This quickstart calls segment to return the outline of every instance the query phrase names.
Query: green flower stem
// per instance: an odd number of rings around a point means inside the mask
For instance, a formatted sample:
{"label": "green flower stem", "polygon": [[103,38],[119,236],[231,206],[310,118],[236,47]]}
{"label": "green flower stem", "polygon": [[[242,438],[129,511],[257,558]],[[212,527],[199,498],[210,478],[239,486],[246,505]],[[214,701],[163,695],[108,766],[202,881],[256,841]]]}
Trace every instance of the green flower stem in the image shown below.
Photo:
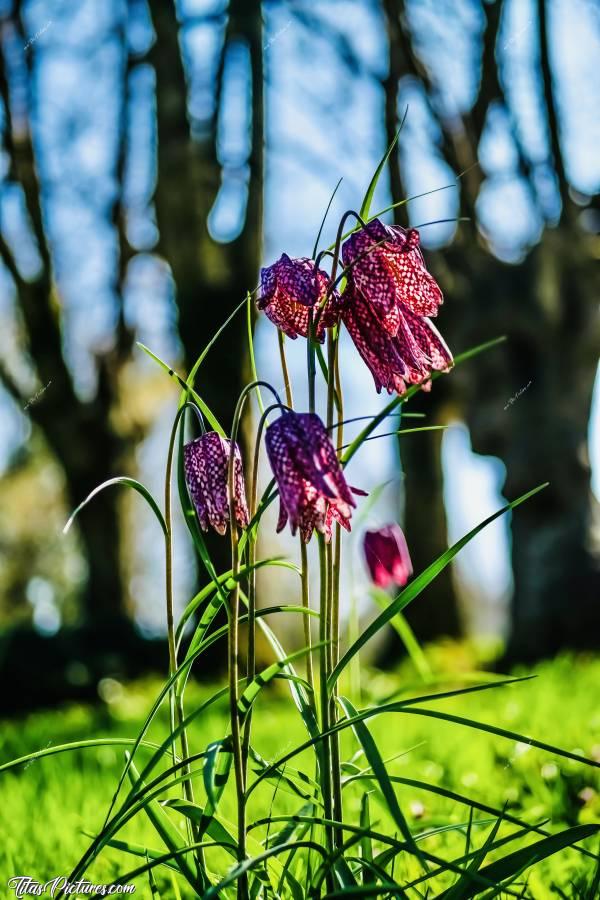
{"label": "green flower stem", "polygon": [[[336,522],[331,581],[331,672],[339,662],[340,630],[340,584],[342,541],[342,534],[340,525]],[[337,731],[332,737],[333,804],[334,817],[339,823],[343,821],[342,785],[341,778],[340,739]],[[338,343],[336,339],[335,356],[333,362],[333,369],[335,381],[335,392],[338,399],[337,407],[340,424],[343,422],[343,399],[339,363]],[[337,719],[337,685],[331,695],[331,704],[330,723],[335,726]],[[339,457],[343,444],[343,425],[339,424],[337,431],[337,451]],[[336,846],[341,846],[343,839],[343,833],[341,829],[336,829]]]}
{"label": "green flower stem", "polygon": [[312,308],[308,308],[308,315],[307,346],[307,364],[308,386],[308,397],[309,413],[315,413],[315,392],[316,370],[316,350],[315,333]]}
{"label": "green flower stem", "polygon": [[[310,610],[309,579],[309,570],[307,546],[300,535],[299,542],[300,546],[301,568],[302,605],[305,610]],[[315,697],[314,688],[315,690],[314,672],[311,647],[312,645],[310,615],[303,615],[304,635],[304,640],[305,646],[310,649],[307,654],[307,680],[311,687],[312,691],[311,697]]]}
{"label": "green flower stem", "polygon": [[[333,671],[339,651],[339,579],[341,559],[341,541],[340,528],[336,524],[335,533],[335,561],[331,544],[326,546],[325,561],[327,572],[326,632],[328,671]],[[327,428],[330,434],[334,424],[334,406],[338,413],[338,423],[343,422],[343,406],[338,359],[339,327],[328,329],[327,340]],[[331,807],[332,817],[338,821],[342,821],[342,795],[339,736],[335,733],[326,741],[329,745],[328,755],[331,762]],[[354,213],[349,212],[345,214],[340,223],[332,263],[330,284],[335,285],[341,249],[341,237],[346,219]],[[337,694],[334,690],[330,696],[327,717],[328,727],[334,727],[337,721]],[[335,827],[332,838],[334,844],[338,849],[343,841],[343,832]],[[337,445],[339,450],[343,441],[343,427],[341,423],[337,429]]]}
{"label": "green flower stem", "polygon": [[291,408],[293,408],[293,397],[291,384],[285,351],[285,336],[282,331],[277,329],[280,359],[284,383],[284,387],[287,405]]}
{"label": "green flower stem", "polygon": [[[171,431],[168,449],[165,482],[164,519],[166,524],[165,541],[165,586],[167,629],[169,660],[169,677],[172,678],[177,669],[177,652],[175,632],[173,601],[173,557],[172,534],[172,500],[171,481],[175,442],[178,428],[187,408],[192,404],[186,403],[177,411]],[[182,726],[185,716],[182,695],[176,693],[175,684],[169,692],[170,720],[171,733],[175,731],[175,718],[181,729],[180,739],[182,759],[187,760],[190,756],[187,732]],[[185,800],[191,803],[195,802],[192,782],[188,763],[182,772],[186,777],[183,782]],[[194,842],[199,842],[199,832],[197,826],[190,824],[189,829]],[[204,869],[203,850],[199,846],[197,853],[199,867]],[[177,763],[175,741],[172,746],[173,764]]]}
{"label": "green flower stem", "polygon": [[[250,740],[250,727],[248,724],[242,741],[239,705],[239,630],[240,595],[239,575],[240,565],[239,540],[235,499],[235,448],[244,405],[250,392],[263,386],[272,391],[277,402],[276,406],[282,406],[278,393],[267,382],[256,380],[247,385],[240,394],[233,417],[228,473],[228,487],[231,545],[231,569],[234,585],[229,595],[228,614],[228,684],[233,760],[237,796],[238,860],[242,863],[246,858],[246,778],[245,757]],[[252,608],[248,610],[249,645],[248,672],[255,669],[255,644],[254,640],[255,620],[255,590],[252,594]],[[239,878],[237,892],[238,900],[248,900],[248,881],[245,873]],[[255,450],[252,492],[252,505],[256,506],[256,487],[258,463],[258,449]],[[273,407],[269,407],[260,419],[263,427],[266,417]],[[257,449],[260,443],[260,434],[257,439]]]}
{"label": "green flower stem", "polygon": [[[251,533],[248,538],[247,546],[248,564],[249,572],[247,585],[248,617],[248,655],[246,684],[249,685],[256,675],[256,634],[255,630],[256,616],[256,571],[254,566],[256,557],[256,533]],[[258,476],[259,463],[263,432],[265,428],[269,414],[280,406],[273,404],[263,411],[259,421],[255,442],[250,487],[250,499],[249,514],[250,522],[254,519],[257,510]],[[246,716],[242,745],[242,762],[245,781],[247,777],[247,770],[250,742],[252,718],[252,708]],[[286,396],[291,398],[291,390],[288,395],[286,387]]]}
{"label": "green flower stem", "polygon": [[[327,552],[323,534],[318,534],[320,572],[320,604],[319,637],[320,644],[319,655],[319,676],[321,733],[329,733],[331,726],[329,720],[330,704],[327,689],[327,684],[329,661],[328,632],[328,603],[329,595],[328,591]],[[331,745],[328,737],[323,740],[322,767],[320,777],[325,819],[332,819],[333,809],[331,786]],[[333,851],[333,835],[331,826],[325,826],[325,839],[328,852]]]}

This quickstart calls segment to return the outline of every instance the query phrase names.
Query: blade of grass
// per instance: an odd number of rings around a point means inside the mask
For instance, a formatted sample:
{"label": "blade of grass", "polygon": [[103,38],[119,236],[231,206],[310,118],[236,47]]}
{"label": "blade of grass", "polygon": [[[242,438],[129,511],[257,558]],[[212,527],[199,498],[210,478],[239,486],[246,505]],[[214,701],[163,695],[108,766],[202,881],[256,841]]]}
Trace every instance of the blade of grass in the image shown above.
{"label": "blade of grass", "polygon": [[[405,403],[421,389],[419,385],[413,385],[401,396],[397,396],[384,407],[359,434],[352,442],[341,457],[343,465],[347,464],[367,438],[383,420],[401,404]],[[454,368],[481,353],[496,346],[505,341],[506,337],[502,336],[465,351],[454,358]],[[437,371],[432,373],[431,380],[435,380],[445,374]]]}
{"label": "blade of grass", "polygon": [[[150,821],[168,849],[173,852],[181,851],[185,844],[180,833],[159,803],[155,801],[146,802],[144,809]],[[183,857],[176,856],[178,869],[194,890],[207,883],[205,874],[200,872],[193,855],[189,861]],[[132,786],[139,778],[139,774],[132,760],[130,760],[128,773]]]}
{"label": "blade of grass", "polygon": [[[518,850],[490,864],[480,871],[479,875],[498,885],[532,865],[580,841],[597,834],[600,830],[600,825],[595,824],[573,826],[561,832],[542,839],[527,847]],[[478,885],[472,883],[460,896],[460,900],[468,900],[481,892],[482,888]],[[437,900],[450,900],[451,893],[446,891],[438,896]]]}
{"label": "blade of grass", "polygon": [[146,487],[135,479],[125,476],[119,476],[109,479],[98,486],[78,505],[69,518],[63,529],[63,534],[67,534],[74,520],[81,510],[98,494],[103,490],[111,486],[118,485],[123,485],[134,490],[144,497],[158,521],[165,535],[167,531],[167,527],[161,511],[158,505]]}
{"label": "blade of grass", "polygon": [[436,560],[423,572],[412,581],[366,629],[347,651],[334,669],[328,680],[328,690],[330,694],[340,675],[349,662],[376,633],[423,591],[432,580],[446,567],[462,548],[484,528],[504,513],[514,509],[546,487],[547,482],[535,488],[521,496],[493,514],[469,532]]}
{"label": "blade of grass", "polygon": [[[429,683],[432,678],[432,671],[425,655],[413,631],[408,622],[401,612],[397,612],[390,621],[400,638],[417,672],[425,683]],[[377,605],[383,610],[387,609],[390,599],[389,595],[380,588],[374,586],[369,590],[370,595]]]}
{"label": "blade of grass", "polygon": [[371,205],[376,188],[380,177],[385,168],[392,153],[398,141],[400,133],[405,122],[408,112],[408,106],[405,111],[399,127],[393,139],[381,159],[369,184],[360,208],[360,215],[363,220],[368,219]]}
{"label": "blade of grass", "polygon": [[[247,308],[247,338],[250,363],[253,381],[259,382],[254,349],[252,311],[252,298],[249,291],[246,298]],[[261,416],[263,416],[265,409],[260,388],[257,384],[256,393],[257,401]]]}
{"label": "blade of grass", "polygon": [[193,398],[212,428],[222,436],[225,437],[225,432],[220,424],[206,403],[202,399],[198,393],[171,367],[155,354],[146,345],[137,341],[137,345],[165,371],[170,377],[176,381],[185,393]]}
{"label": "blade of grass", "polygon": [[346,718],[352,720],[352,729],[372,769],[386,802],[388,810],[410,849],[420,860],[425,869],[428,868],[414,840],[407,822],[402,812],[384,763],[376,744],[368,728],[358,717],[357,711],[349,699],[339,696],[338,701],[344,712]]}

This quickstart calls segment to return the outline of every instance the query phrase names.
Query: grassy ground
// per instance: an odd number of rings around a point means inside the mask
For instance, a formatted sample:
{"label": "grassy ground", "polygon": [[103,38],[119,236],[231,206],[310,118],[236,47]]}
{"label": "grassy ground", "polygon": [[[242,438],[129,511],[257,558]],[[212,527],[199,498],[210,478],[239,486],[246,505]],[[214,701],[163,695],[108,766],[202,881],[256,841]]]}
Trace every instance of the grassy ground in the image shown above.
{"label": "grassy ground", "polygon": [[[424,717],[405,714],[371,720],[371,729],[385,758],[403,754],[390,764],[389,772],[441,786],[507,811],[532,823],[547,820],[548,830],[600,820],[599,771],[549,754],[520,743]],[[41,881],[69,872],[89,842],[84,832],[95,832],[102,824],[122,763],[122,748],[102,747],[61,754],[27,763],[0,776],[0,885],[16,874],[29,874]],[[535,669],[536,679],[484,693],[426,703],[427,707],[491,723],[600,760],[600,660],[563,658]],[[32,715],[21,721],[3,723],[0,762],[72,740],[102,736],[134,737],[159,687],[155,684],[135,684],[125,688],[110,682],[103,689],[106,702],[95,708],[73,707]],[[280,686],[260,698],[255,715],[255,746],[267,759],[280,755],[304,737],[303,726]],[[594,861],[570,849],[528,870],[529,896],[578,898],[581,885],[592,882]],[[412,787],[400,786],[397,794],[415,833],[443,825],[467,823],[468,809],[454,801]],[[194,725],[191,737],[192,751],[197,751],[226,733],[226,709],[222,703]],[[136,865],[136,860],[109,848],[95,863],[87,876],[98,882],[109,882]],[[466,828],[437,834],[423,842],[428,851],[449,859],[464,852]],[[142,814],[127,825],[121,836],[146,846],[161,847],[149,821]],[[414,675],[407,673],[371,677],[370,692],[384,698]],[[472,839],[480,843],[491,828],[489,815],[475,813]],[[249,818],[267,814],[272,797],[273,787],[257,796]],[[373,792],[371,817],[381,830],[393,830]],[[295,813],[302,801],[278,791],[277,809]],[[163,739],[167,727],[164,716],[151,728],[150,739]],[[166,875],[158,879],[162,897],[178,896]],[[208,688],[192,687],[187,709],[210,692]],[[358,800],[349,793],[350,821],[358,821]],[[358,749],[348,734],[344,741],[344,754],[347,759]],[[148,882],[139,880],[136,896],[151,896]],[[225,796],[224,817],[231,816],[231,802]],[[587,846],[596,852],[596,838]]]}

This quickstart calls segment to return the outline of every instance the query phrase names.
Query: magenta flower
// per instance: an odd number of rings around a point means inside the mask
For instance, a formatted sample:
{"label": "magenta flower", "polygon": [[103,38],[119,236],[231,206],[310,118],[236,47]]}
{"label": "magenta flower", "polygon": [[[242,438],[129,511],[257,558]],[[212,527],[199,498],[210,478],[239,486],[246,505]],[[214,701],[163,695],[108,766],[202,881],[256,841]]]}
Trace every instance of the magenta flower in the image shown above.
{"label": "magenta flower", "polygon": [[347,239],[342,248],[342,259],[345,267],[351,267],[349,273],[357,294],[363,298],[386,331],[394,337],[400,329],[402,317],[407,311],[419,316],[435,316],[443,300],[443,295],[437,283],[427,270],[420,247],[418,230],[384,225],[379,219],[374,219]]}
{"label": "magenta flower", "polygon": [[[210,526],[220,534],[224,535],[229,523],[228,472],[231,442],[212,431],[184,445],[184,468],[187,487],[196,511],[201,528],[206,532]],[[245,487],[242,462],[239,448],[236,444],[234,459],[234,504],[236,521],[241,528],[248,525],[249,517],[245,493]]]}
{"label": "magenta flower", "polygon": [[[261,292],[257,304],[258,310],[264,310],[269,319],[290,338],[295,339],[300,335],[306,338],[308,333],[309,311],[312,307],[315,320],[318,309],[326,297],[329,284],[329,276],[321,269],[316,269],[313,260],[306,258],[290,258],[285,252],[277,262],[266,268],[261,269]],[[339,293],[332,291],[323,308],[318,321],[316,337],[321,343],[324,339],[325,329],[336,324],[339,317]]]}
{"label": "magenta flower", "polygon": [[431,385],[430,378],[433,371],[448,371],[453,363],[453,358],[441,335],[427,317],[421,317],[405,309],[400,316],[398,332],[394,337],[385,329],[377,318],[372,308],[350,283],[343,296],[342,319],[360,355],[373,375],[377,392],[384,388],[390,393],[395,391],[401,395],[406,391],[407,385],[420,384],[427,391]]}
{"label": "magenta flower", "polygon": [[366,560],[372,580],[376,586],[384,589],[393,584],[401,587],[406,584],[413,571],[410,557],[405,537],[399,525],[391,524],[375,530],[365,532],[363,545]]}
{"label": "magenta flower", "polygon": [[345,479],[333,445],[320,418],[314,413],[297,414],[291,411],[284,413],[267,428],[266,437],[267,454],[278,486],[280,497],[280,506],[277,533],[284,528],[289,518],[292,534],[299,528],[304,542],[309,541],[315,529],[324,534],[327,541],[331,538],[333,518],[349,531],[352,508],[356,505]]}

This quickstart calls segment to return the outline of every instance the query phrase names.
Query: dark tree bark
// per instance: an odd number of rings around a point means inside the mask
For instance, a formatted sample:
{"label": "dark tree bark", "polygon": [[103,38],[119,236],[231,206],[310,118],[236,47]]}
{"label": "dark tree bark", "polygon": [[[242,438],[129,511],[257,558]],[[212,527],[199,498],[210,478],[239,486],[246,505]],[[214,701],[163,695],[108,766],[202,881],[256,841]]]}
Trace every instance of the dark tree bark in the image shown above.
{"label": "dark tree bark", "polygon": [[[419,435],[408,436],[400,440],[400,456],[404,475],[405,527],[415,572],[419,573],[448,548],[440,449],[441,445],[440,432],[426,432]],[[457,636],[461,629],[458,605],[450,568],[446,568],[431,584],[420,598],[406,610],[406,615],[420,640],[429,641],[441,636]],[[384,83],[386,137],[388,146],[393,142],[399,126],[399,80],[411,72],[399,20],[400,3],[396,0],[383,0],[386,21],[389,57],[389,71]],[[445,383],[438,382],[431,394],[418,394],[410,404],[411,411],[426,412],[428,424],[443,424],[447,392]],[[390,156],[388,164],[392,202],[397,204],[407,196],[400,169],[399,153],[395,151]],[[394,219],[397,224],[406,226],[408,222],[406,205],[394,209]]]}
{"label": "dark tree bark", "polygon": [[[9,245],[0,234],[0,259],[12,277],[26,333],[26,347],[40,384],[46,387],[42,403],[31,403],[7,368],[0,364],[0,379],[18,403],[26,407],[34,425],[40,429],[65,478],[67,503],[73,508],[101,481],[122,472],[132,445],[132,435],[121,434],[112,426],[110,413],[118,399],[120,373],[131,346],[131,338],[123,324],[121,287],[125,263],[123,254],[125,242],[121,239],[121,268],[116,279],[116,297],[119,304],[119,326],[113,349],[98,358],[98,387],[95,397],[88,402],[82,401],[75,392],[72,378],[62,353],[62,311],[53,272],[41,201],[40,179],[34,154],[31,127],[31,99],[34,58],[27,51],[21,16],[21,3],[16,3],[13,13],[5,16],[0,23],[0,95],[6,115],[5,146],[9,161],[8,181],[21,188],[32,232],[40,259],[39,272],[28,278],[21,273]],[[125,595],[122,584],[119,551],[121,525],[114,491],[99,494],[94,505],[83,512],[77,524],[81,538],[88,572],[81,608],[82,620],[119,623],[125,619]],[[12,52],[12,68],[18,68],[27,85],[27,104],[14,110],[14,98],[9,89],[9,56]],[[114,222],[122,222],[121,193],[117,192],[113,213]],[[124,147],[124,122],[120,141]]]}
{"label": "dark tree bark", "polygon": [[[179,26],[171,0],[149,0],[157,38],[152,55],[157,81],[158,163],[159,176],[155,196],[160,237],[160,248],[171,267],[176,286],[179,327],[185,355],[185,365],[189,370],[207,343],[248,292],[256,287],[261,253],[263,202],[263,89],[261,3],[256,0],[230,0],[224,25],[215,91],[214,114],[210,120],[198,123],[192,137],[187,112],[187,85],[179,48]],[[217,154],[217,130],[221,113],[221,98],[229,51],[238,43],[246,45],[249,55],[249,103],[251,107],[250,151],[247,161],[248,193],[244,223],[239,235],[228,243],[219,243],[209,234],[208,217],[217,197],[223,173]],[[229,429],[237,398],[244,384],[246,372],[246,319],[243,310],[231,322],[221,342],[205,359],[195,386],[224,428]],[[218,568],[228,568],[228,542],[209,537],[209,549]]]}
{"label": "dark tree bark", "polygon": [[[512,499],[543,481],[551,481],[547,489],[514,512],[512,520],[512,557],[515,583],[507,661],[538,659],[564,647],[581,648],[598,647],[600,640],[600,549],[593,537],[598,505],[591,492],[586,440],[600,347],[597,307],[600,285],[593,248],[595,237],[582,229],[570,193],[560,140],[560,125],[546,28],[547,2],[538,1],[540,61],[539,84],[548,128],[551,159],[562,204],[559,222],[547,223],[539,243],[520,266],[505,265],[493,255],[477,227],[476,201],[483,177],[477,166],[461,179],[461,201],[472,222],[460,229],[451,247],[433,256],[433,268],[445,288],[446,300],[441,327],[452,348],[464,349],[505,333],[506,343],[462,368],[444,382],[469,427],[475,452],[498,455],[507,465],[505,494]],[[537,200],[532,163],[521,145],[498,72],[497,38],[503,3],[481,3],[486,22],[482,51],[480,89],[470,113],[459,120],[443,115],[434,75],[420,60],[401,0],[382,0],[393,40],[392,61],[400,55],[407,72],[421,81],[427,103],[441,133],[440,153],[457,174],[477,162],[479,144],[491,103],[501,104],[512,126],[518,170],[535,204]],[[598,196],[591,199],[591,207],[597,208]],[[428,497],[426,483],[419,488]]]}

